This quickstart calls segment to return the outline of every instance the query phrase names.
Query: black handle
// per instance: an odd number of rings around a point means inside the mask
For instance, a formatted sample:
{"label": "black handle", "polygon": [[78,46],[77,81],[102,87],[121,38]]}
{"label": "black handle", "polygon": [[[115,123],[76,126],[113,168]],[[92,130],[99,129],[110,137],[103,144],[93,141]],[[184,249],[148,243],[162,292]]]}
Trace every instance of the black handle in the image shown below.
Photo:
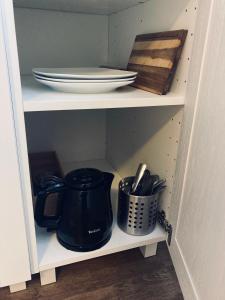
{"label": "black handle", "polygon": [[56,216],[45,216],[44,213],[46,202],[47,197],[51,194],[55,193],[59,193],[65,190],[66,188],[64,182],[59,178],[58,182],[53,183],[37,193],[37,196],[35,208],[35,219],[37,223],[40,227],[45,227],[49,229],[56,229],[60,218],[61,212],[61,205],[59,197],[58,199]]}

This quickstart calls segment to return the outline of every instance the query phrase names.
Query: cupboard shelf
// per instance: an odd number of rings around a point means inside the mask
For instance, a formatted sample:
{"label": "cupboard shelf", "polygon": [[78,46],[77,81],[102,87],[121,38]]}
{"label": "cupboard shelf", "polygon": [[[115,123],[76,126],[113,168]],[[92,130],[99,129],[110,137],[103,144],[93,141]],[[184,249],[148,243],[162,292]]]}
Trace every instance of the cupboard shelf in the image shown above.
{"label": "cupboard shelf", "polygon": [[88,109],[122,108],[131,107],[138,107],[171,106],[184,105],[184,95],[178,95],[172,92],[166,95],[162,96],[154,94],[131,87],[126,87],[110,93],[102,94],[74,94],[57,92],[35,81],[35,79],[31,76],[22,76],[22,93],[24,112],[39,111],[69,110]]}
{"label": "cupboard shelf", "polygon": [[[55,233],[49,232],[44,229],[38,227],[36,228],[37,246],[39,266],[40,271],[42,271],[77,262],[93,258],[126,250],[156,243],[166,239],[166,233],[158,224],[155,229],[151,234],[143,236],[132,236],[121,231],[115,221],[113,227],[112,236],[109,242],[104,246],[98,250],[87,252],[76,252],[68,250],[59,244]],[[73,169],[86,166],[98,168],[104,171],[114,172],[115,177],[112,186],[111,193],[113,206],[117,202],[118,186],[120,179],[121,179],[118,173],[104,160],[93,160],[95,161],[90,161],[75,163],[69,163],[62,165],[65,172],[67,172]]]}
{"label": "cupboard shelf", "polygon": [[76,252],[68,250],[59,244],[56,237],[56,233],[50,233],[46,232],[46,230],[38,228],[37,233],[37,244],[39,264],[39,270],[42,271],[73,263],[114,253],[134,248],[152,244],[162,241],[166,239],[166,235],[162,228],[157,224],[156,228],[151,234],[144,236],[138,236],[138,237],[129,235],[120,230],[117,224],[114,224],[113,229],[112,236],[110,240],[106,245],[99,249],[94,251],[86,252]]}
{"label": "cupboard shelf", "polygon": [[14,0],[14,6],[20,8],[29,8],[47,10],[51,10],[77,13],[98,14],[111,14],[128,8],[148,1],[149,0],[122,0],[124,1],[116,0],[94,0],[96,1],[90,0],[86,0],[66,1],[66,3],[62,0],[53,0],[55,1],[47,0],[43,1],[27,0]]}

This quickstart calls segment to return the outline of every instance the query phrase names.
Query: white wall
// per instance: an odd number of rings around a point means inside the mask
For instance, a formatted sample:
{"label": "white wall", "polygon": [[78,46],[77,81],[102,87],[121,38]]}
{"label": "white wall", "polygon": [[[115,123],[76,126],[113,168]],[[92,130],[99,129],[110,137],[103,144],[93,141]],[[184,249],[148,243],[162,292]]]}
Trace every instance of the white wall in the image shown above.
{"label": "white wall", "polygon": [[[159,173],[161,176],[166,178],[168,187],[161,199],[161,206],[166,212],[168,218],[172,197],[178,144],[179,144],[180,131],[183,115],[181,110],[174,108],[163,107],[165,108],[158,108],[114,111],[107,114],[107,132],[109,132],[107,143],[107,156],[122,176],[134,173],[137,166],[140,161],[146,161],[153,172]],[[191,55],[195,32],[195,23],[197,15],[197,0],[183,0],[179,1],[175,0],[166,1],[162,0],[152,0],[143,4],[112,14],[109,18],[109,64],[119,66],[126,67],[133,45],[134,40],[137,34],[183,29],[188,29],[188,34],[176,74],[172,89],[177,94],[185,94],[188,78],[189,65],[191,61]]]}
{"label": "white wall", "polygon": [[188,34],[172,87],[172,91],[179,93],[184,93],[186,86],[192,48],[195,29],[195,23],[197,12],[197,0],[172,0],[168,1],[162,0],[150,0],[145,3],[111,15],[109,18],[109,64],[126,68],[136,35],[141,34],[165,31],[183,29],[188,29]]}
{"label": "white wall", "polygon": [[170,207],[176,163],[176,159],[180,133],[181,123],[183,114],[181,107],[165,107],[161,108],[147,108],[115,109],[107,111],[107,157],[111,164],[119,173],[121,177],[125,177],[134,175],[140,162],[145,162],[148,166],[153,174],[157,174],[162,178],[166,178],[167,182],[167,188],[160,200],[160,206],[166,213],[168,217]]}
{"label": "white wall", "polygon": [[105,116],[105,110],[82,110],[78,111],[67,111],[45,112],[26,113],[26,124],[28,147],[29,151],[32,152],[46,151],[53,150],[57,152],[59,159],[63,162],[72,162],[96,159],[101,159],[105,158],[106,137]]}
{"label": "white wall", "polygon": [[108,55],[108,16],[68,13],[35,9],[30,9],[14,8],[15,16],[16,28],[21,74],[30,74],[33,67],[67,67],[96,66],[106,64]]}
{"label": "white wall", "polygon": [[[14,8],[17,38],[21,74],[31,74],[32,67],[62,67],[95,66],[106,64],[108,56],[108,17],[106,16],[70,13],[32,9]],[[61,160],[65,162],[83,160],[104,158],[105,154],[105,111],[99,111],[53,112],[26,114],[26,120],[28,147],[30,152],[56,150]]]}

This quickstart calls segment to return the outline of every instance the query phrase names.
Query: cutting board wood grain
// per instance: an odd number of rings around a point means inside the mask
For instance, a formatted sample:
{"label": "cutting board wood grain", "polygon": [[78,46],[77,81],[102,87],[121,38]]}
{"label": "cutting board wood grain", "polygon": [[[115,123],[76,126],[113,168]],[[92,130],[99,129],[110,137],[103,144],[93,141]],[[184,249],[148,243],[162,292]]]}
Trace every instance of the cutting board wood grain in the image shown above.
{"label": "cutting board wood grain", "polygon": [[136,81],[132,85],[135,87],[154,93],[162,95],[166,94],[170,90],[184,44],[188,31],[186,30],[175,30],[177,31],[172,31],[139,35],[136,37],[127,68],[128,70],[137,71],[138,75]]}

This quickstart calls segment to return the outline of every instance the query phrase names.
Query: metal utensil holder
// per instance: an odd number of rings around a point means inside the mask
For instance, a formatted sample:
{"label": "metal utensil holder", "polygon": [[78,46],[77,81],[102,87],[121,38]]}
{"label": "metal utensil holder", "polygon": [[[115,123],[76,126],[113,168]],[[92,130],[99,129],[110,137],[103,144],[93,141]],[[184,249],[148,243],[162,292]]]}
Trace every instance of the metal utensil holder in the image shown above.
{"label": "metal utensil holder", "polygon": [[146,235],[152,232],[155,228],[157,219],[158,203],[159,195],[158,193],[153,195],[147,196],[135,196],[130,194],[130,188],[132,184],[134,177],[127,177],[120,181],[119,186],[119,195],[118,210],[117,221],[119,226],[122,230],[128,234],[137,236]]}

